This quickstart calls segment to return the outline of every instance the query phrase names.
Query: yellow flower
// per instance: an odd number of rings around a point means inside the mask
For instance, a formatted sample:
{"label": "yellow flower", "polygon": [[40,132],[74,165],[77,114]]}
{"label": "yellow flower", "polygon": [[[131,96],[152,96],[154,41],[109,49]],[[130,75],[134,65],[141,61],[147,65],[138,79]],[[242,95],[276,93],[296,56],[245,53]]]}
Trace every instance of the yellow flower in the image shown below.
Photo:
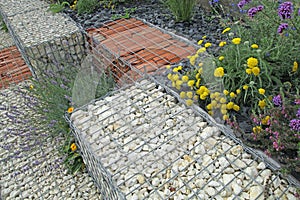
{"label": "yellow flower", "polygon": [[67,111],[68,113],[72,113],[74,111],[74,107],[69,107]]}
{"label": "yellow flower", "polygon": [[255,66],[252,70],[252,72],[255,76],[259,75],[260,71],[260,68],[256,67]]}
{"label": "yellow flower", "polygon": [[168,79],[171,80],[172,80],[173,77],[171,73],[170,72],[167,76]]}
{"label": "yellow flower", "polygon": [[228,95],[229,93],[229,91],[228,90],[224,90],[223,93],[224,95]]}
{"label": "yellow flower", "polygon": [[[203,63],[201,62],[198,64],[199,67],[202,67],[203,66]],[[202,68],[199,68],[202,69]],[[198,71],[200,71],[198,70]],[[199,73],[200,73],[200,72]]]}
{"label": "yellow flower", "polygon": [[211,101],[212,108],[215,108],[217,105],[217,101],[213,100],[214,101]]}
{"label": "yellow flower", "polygon": [[229,28],[227,28],[222,31],[222,35],[223,34],[231,30],[231,28],[227,27]]}
{"label": "yellow flower", "polygon": [[226,45],[226,41],[221,41],[219,44],[220,47],[222,47]]}
{"label": "yellow flower", "polygon": [[224,75],[224,68],[223,67],[219,67],[215,69],[214,74],[215,77],[223,77]]}
{"label": "yellow flower", "polygon": [[246,73],[250,75],[252,73],[252,69],[251,68],[247,68],[246,71]]}
{"label": "yellow flower", "polygon": [[193,87],[195,83],[195,80],[189,80],[187,83],[187,84],[189,87]]}
{"label": "yellow flower", "polygon": [[202,39],[206,39],[207,37],[205,34],[202,38]]}
{"label": "yellow flower", "polygon": [[292,72],[296,72],[298,69],[298,64],[295,60],[293,64]]}
{"label": "yellow flower", "polygon": [[177,67],[173,69],[173,72],[178,72],[179,70]]}
{"label": "yellow flower", "polygon": [[177,68],[179,70],[177,71],[182,70],[182,66],[178,66]]}
{"label": "yellow flower", "polygon": [[235,104],[233,107],[233,110],[238,111],[240,110],[240,107],[239,106]]}
{"label": "yellow flower", "polygon": [[186,100],[186,105],[189,106],[191,106],[193,104],[193,100],[189,99]]}
{"label": "yellow flower", "polygon": [[247,59],[247,66],[252,69],[253,68],[257,66],[258,64],[258,59],[251,57]]}
{"label": "yellow flower", "polygon": [[212,108],[212,104],[209,104],[205,107],[209,110],[213,109]]}
{"label": "yellow flower", "polygon": [[223,115],[223,120],[225,120],[229,119],[229,116],[227,115]]}
{"label": "yellow flower", "polygon": [[71,150],[74,151],[78,148],[77,147],[75,143],[72,143],[70,147]]}
{"label": "yellow flower", "polygon": [[235,98],[236,96],[234,92],[230,92],[229,96],[232,98]]}
{"label": "yellow flower", "polygon": [[197,54],[198,54],[202,53],[206,51],[206,49],[207,48],[203,47],[197,50]]}
{"label": "yellow flower", "polygon": [[30,85],[29,88],[31,90],[35,87],[32,85]]}
{"label": "yellow flower", "polygon": [[194,95],[193,99],[196,101],[200,98],[199,97],[198,95]]}
{"label": "yellow flower", "polygon": [[168,65],[167,64],[166,69],[170,69],[171,67],[172,66]]}
{"label": "yellow flower", "polygon": [[219,102],[223,104],[226,103],[226,99],[222,97],[220,100],[221,101]]}
{"label": "yellow flower", "polygon": [[201,74],[201,73],[197,73],[195,77],[197,81],[198,79],[199,81]]}
{"label": "yellow flower", "polygon": [[236,91],[237,94],[240,94],[241,92],[240,88],[239,90],[238,88]]}
{"label": "yellow flower", "polygon": [[208,114],[211,116],[213,116],[214,112],[212,111],[208,111]]}
{"label": "yellow flower", "polygon": [[205,47],[206,48],[207,48],[211,46],[212,44],[208,42],[204,45]]}
{"label": "yellow flower", "polygon": [[221,113],[224,115],[227,114],[227,110],[225,109],[221,109]]}
{"label": "yellow flower", "polygon": [[258,105],[262,110],[266,105],[266,101],[264,100],[259,100]]}
{"label": "yellow flower", "polygon": [[262,128],[259,126],[254,126],[256,127],[253,127],[252,131],[254,131],[252,132],[256,134],[261,132]]}
{"label": "yellow flower", "polygon": [[[202,74],[203,70],[203,68],[201,66],[198,70],[198,73]],[[202,64],[203,66],[203,63]],[[200,66],[200,65],[199,64],[199,66]]]}
{"label": "yellow flower", "polygon": [[243,88],[245,90],[246,90],[250,87],[248,85],[244,85]]}
{"label": "yellow flower", "polygon": [[182,75],[182,80],[183,82],[187,82],[189,79],[189,77],[185,75],[183,77]]}
{"label": "yellow flower", "polygon": [[257,44],[253,44],[252,43],[251,48],[256,49],[258,49],[259,48]]}
{"label": "yellow flower", "polygon": [[177,74],[173,74],[172,76],[172,80],[175,81],[179,80],[179,75]]}
{"label": "yellow flower", "polygon": [[260,94],[264,95],[265,93],[265,89],[261,88],[258,89],[259,94]]}
{"label": "yellow flower", "polygon": [[225,57],[223,56],[221,56],[218,58],[220,62],[221,61],[224,60]]}
{"label": "yellow flower", "polygon": [[198,45],[201,45],[203,42],[203,40],[199,40],[198,43]]}
{"label": "yellow flower", "polygon": [[186,92],[182,91],[181,93],[180,91],[180,98],[184,99],[186,96]]}
{"label": "yellow flower", "polygon": [[193,92],[190,91],[186,93],[186,96],[191,99],[193,98]]}
{"label": "yellow flower", "polygon": [[181,86],[183,83],[183,81],[179,80],[178,79],[175,83],[175,85],[176,89],[180,90]]}
{"label": "yellow flower", "polygon": [[225,110],[226,108],[227,110],[227,104],[225,103],[221,105],[221,109]]}
{"label": "yellow flower", "polygon": [[229,102],[229,104],[228,102],[226,106],[228,110],[233,109],[234,103],[232,102]]}
{"label": "yellow flower", "polygon": [[240,44],[241,40],[241,38],[234,38],[233,40],[232,38],[232,43],[236,45]]}
{"label": "yellow flower", "polygon": [[200,86],[201,79],[198,79],[195,85],[198,89]]}
{"label": "yellow flower", "polygon": [[270,116],[267,116],[261,120],[262,125],[267,125],[270,119]]}
{"label": "yellow flower", "polygon": [[196,55],[192,56],[191,56],[189,60],[190,60],[190,63],[193,67],[195,64],[196,60],[198,56],[194,56]]}

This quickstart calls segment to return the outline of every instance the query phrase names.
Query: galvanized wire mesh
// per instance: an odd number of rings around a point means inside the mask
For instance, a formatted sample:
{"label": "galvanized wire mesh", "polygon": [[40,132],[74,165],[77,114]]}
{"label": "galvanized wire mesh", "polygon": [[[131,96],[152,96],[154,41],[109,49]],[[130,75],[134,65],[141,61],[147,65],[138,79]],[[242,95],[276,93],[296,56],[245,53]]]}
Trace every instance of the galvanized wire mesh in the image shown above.
{"label": "galvanized wire mesh", "polygon": [[[174,41],[175,48],[170,49],[171,41],[155,42],[144,35],[152,33],[144,26],[137,32],[130,30],[130,35],[135,35],[146,41],[147,45],[138,42],[132,37],[124,38],[122,42],[112,37],[108,44],[102,43],[103,36],[88,35],[83,31],[78,30],[42,41],[34,42],[24,42],[24,37],[16,32],[17,26],[9,25],[23,13],[9,14],[3,16],[15,42],[32,74],[43,77],[42,71],[55,72],[63,67],[69,67],[80,70],[83,64],[93,72],[111,74],[117,84],[116,90],[105,97],[95,100],[76,110],[71,116],[66,115],[89,172],[100,190],[101,196],[97,193],[90,179],[85,179],[86,173],[75,176],[67,175],[61,162],[63,158],[57,150],[63,141],[62,137],[51,138],[47,131],[49,127],[38,124],[40,116],[34,112],[34,100],[28,93],[29,82],[24,82],[16,87],[1,90],[1,132],[0,136],[1,172],[0,180],[1,196],[6,199],[38,198],[43,199],[80,199],[231,199],[295,199],[297,183],[282,177],[275,165],[256,151],[245,146],[225,127],[215,122],[215,120],[197,106],[186,107],[175,92],[168,87],[163,71],[156,72],[167,64],[177,62],[186,46],[192,46],[188,53],[192,54],[195,47],[184,39],[152,26],[149,27],[162,31],[159,40],[164,40],[163,33],[174,39],[186,43],[185,47]],[[158,50],[163,50],[175,57],[169,58],[161,55]],[[125,45],[126,40],[134,44],[138,49],[132,49]],[[121,32],[112,30],[118,37],[123,37]],[[37,5],[39,10],[45,10],[45,5]],[[36,122],[34,127],[28,125],[31,120]],[[149,61],[145,55],[151,55],[154,60]],[[108,45],[115,45],[117,50],[113,49]]]}
{"label": "galvanized wire mesh", "polygon": [[150,79],[146,79],[116,91],[107,97],[103,98],[76,110],[69,119],[87,165],[90,172],[103,193],[109,199],[221,199],[225,198],[238,199],[273,199],[290,198],[296,191],[296,187],[275,172],[267,168],[267,164],[258,155],[254,155],[249,150],[220,132],[218,128],[209,124],[192,109],[178,102],[176,98],[166,93],[165,88],[155,83]]}

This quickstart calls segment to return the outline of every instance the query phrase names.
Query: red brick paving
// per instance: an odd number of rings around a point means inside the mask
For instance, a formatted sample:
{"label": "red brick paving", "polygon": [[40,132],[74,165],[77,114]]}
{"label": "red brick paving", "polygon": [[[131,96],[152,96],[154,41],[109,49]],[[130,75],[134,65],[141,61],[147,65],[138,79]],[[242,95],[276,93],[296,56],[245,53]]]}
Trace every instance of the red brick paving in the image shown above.
{"label": "red brick paving", "polygon": [[0,50],[0,90],[1,88],[5,88],[8,86],[13,83],[18,83],[31,77],[31,73],[30,70],[25,63],[20,53],[16,47],[17,46],[13,46]]}
{"label": "red brick paving", "polygon": [[[129,63],[132,67],[144,73],[152,73],[168,64],[173,64],[190,55],[194,54],[196,51],[195,47],[187,44],[187,43],[180,41],[169,34],[163,32],[157,28],[148,25],[137,19],[132,18],[130,19],[121,19],[104,24],[102,27],[89,29],[87,31],[89,36],[94,38],[96,42],[95,48],[103,52],[102,48],[104,47],[117,56],[116,60],[121,60],[125,63]],[[113,66],[109,66],[108,68],[112,69],[119,79],[130,79],[135,80],[141,76],[137,73],[132,71],[131,67],[120,65],[118,61],[111,61]],[[121,77],[126,76],[128,77]]]}

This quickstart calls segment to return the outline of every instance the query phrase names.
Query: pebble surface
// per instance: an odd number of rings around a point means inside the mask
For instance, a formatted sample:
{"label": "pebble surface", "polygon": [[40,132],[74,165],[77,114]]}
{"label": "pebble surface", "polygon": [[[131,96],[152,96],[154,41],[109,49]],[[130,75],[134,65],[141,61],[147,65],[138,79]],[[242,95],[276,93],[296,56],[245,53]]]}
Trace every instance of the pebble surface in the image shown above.
{"label": "pebble surface", "polygon": [[11,37],[10,36],[9,32],[8,32],[4,30],[0,29],[0,50],[14,45],[14,43]]}
{"label": "pebble surface", "polygon": [[58,151],[62,144],[63,140],[57,136],[55,139],[47,138],[47,128],[41,126],[39,130],[29,131],[24,120],[33,120],[39,118],[27,105],[27,101],[20,92],[26,87],[28,87],[28,83],[21,83],[20,85],[6,89],[0,91],[0,159],[0,197],[7,200],[28,199],[84,199],[88,200],[93,199],[102,199],[92,179],[87,172],[84,172],[73,175],[68,174],[62,163],[62,158]]}
{"label": "pebble surface", "polygon": [[[195,115],[192,110],[184,105],[176,103],[175,98],[165,93],[161,87],[147,80],[143,80],[131,87],[120,90],[112,95],[87,106],[74,112],[71,116],[74,125],[80,138],[85,138],[78,143],[89,148],[85,150],[92,153],[96,159],[100,159],[102,164],[108,171],[120,191],[124,193],[127,199],[233,199],[239,197],[239,199],[275,199],[280,197],[284,199],[297,199],[294,195],[296,188],[292,187],[288,182],[274,173],[261,161],[245,151],[243,147],[225,136],[215,127],[211,126],[200,117]],[[100,170],[94,167],[93,159],[86,162],[92,172]]]}

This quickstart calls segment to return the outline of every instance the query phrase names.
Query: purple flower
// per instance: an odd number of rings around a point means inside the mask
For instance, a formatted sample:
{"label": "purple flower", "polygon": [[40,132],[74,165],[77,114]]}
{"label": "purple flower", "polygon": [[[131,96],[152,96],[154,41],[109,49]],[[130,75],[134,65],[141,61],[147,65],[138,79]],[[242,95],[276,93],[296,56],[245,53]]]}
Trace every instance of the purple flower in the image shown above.
{"label": "purple flower", "polygon": [[251,0],[242,0],[236,5],[240,8],[238,9],[242,9],[242,7],[246,4],[251,2]]}
{"label": "purple flower", "polygon": [[300,119],[293,119],[291,120],[289,125],[291,129],[296,131],[300,131]]}
{"label": "purple flower", "polygon": [[253,7],[249,9],[248,12],[248,16],[251,18],[255,17],[254,16],[258,11],[259,10],[255,7]]}
{"label": "purple flower", "polygon": [[298,11],[298,16],[300,16],[300,7]]}
{"label": "purple flower", "polygon": [[258,11],[262,11],[264,8],[264,6],[263,5],[259,5],[256,7]]}
{"label": "purple flower", "polygon": [[283,23],[281,24],[280,24],[277,30],[277,31],[279,34],[283,32],[283,30],[287,29],[288,28],[288,24],[287,23]]}
{"label": "purple flower", "polygon": [[300,108],[299,108],[296,114],[297,117],[300,118]]}
{"label": "purple flower", "polygon": [[281,96],[279,95],[275,96],[274,96],[272,100],[274,105],[277,106],[281,106],[282,103]]}
{"label": "purple flower", "polygon": [[285,2],[279,5],[278,12],[279,17],[282,19],[290,19],[291,17],[292,12],[293,14],[293,3],[288,1],[286,2]]}

